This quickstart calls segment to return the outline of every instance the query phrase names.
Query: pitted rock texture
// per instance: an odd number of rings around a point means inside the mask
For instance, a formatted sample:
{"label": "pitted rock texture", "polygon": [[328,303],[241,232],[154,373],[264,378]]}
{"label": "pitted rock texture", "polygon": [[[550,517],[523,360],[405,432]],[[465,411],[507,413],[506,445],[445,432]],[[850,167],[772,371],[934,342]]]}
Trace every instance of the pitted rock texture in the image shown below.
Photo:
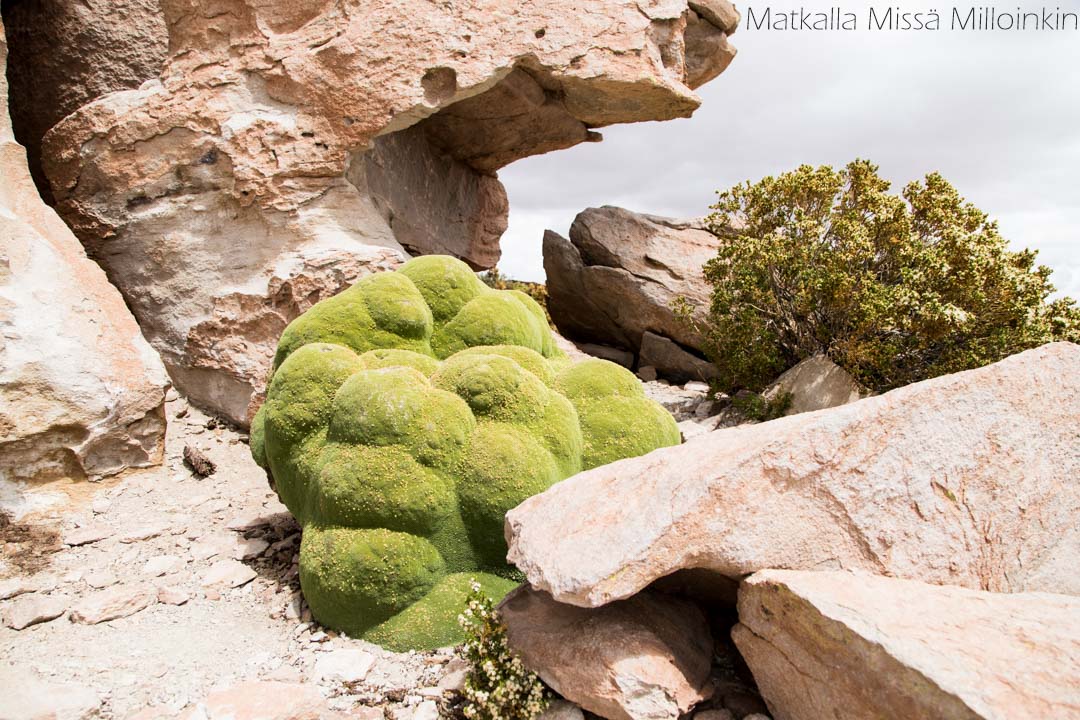
{"label": "pitted rock texture", "polygon": [[62,214],[122,292],[181,388],[193,392],[197,383],[184,375],[197,365],[200,384],[229,386],[202,403],[241,422],[242,396],[262,390],[239,365],[260,363],[273,339],[266,331],[245,358],[197,360],[188,347],[194,328],[211,319],[221,297],[246,294],[253,318],[273,304],[266,291],[269,277],[285,277],[323,253],[448,253],[481,268],[494,266],[507,214],[506,194],[493,172],[516,159],[599,138],[591,129],[615,123],[688,117],[700,103],[692,89],[731,60],[726,31],[695,14],[684,0],[588,0],[584,3],[513,3],[485,0],[435,4],[398,0],[295,3],[282,0],[226,0],[208,5],[187,0],[162,0],[172,51],[158,81],[101,98],[64,119],[44,139],[45,165]]}
{"label": "pitted rock texture", "polygon": [[1072,718],[1080,715],[1080,598],[1046,593],[1002,594],[844,572],[767,571],[752,575],[739,590],[739,622],[732,634],[776,720],[816,720],[820,718],[939,718],[951,720]]}
{"label": "pitted rock texture", "polygon": [[167,57],[168,35],[159,0],[33,0],[4,3],[3,12],[9,43],[9,57],[12,124],[17,141],[26,147],[32,176],[43,196],[51,200],[52,193],[41,167],[41,141],[46,132],[63,118],[94,99],[114,91],[137,88],[145,81],[157,78]]}
{"label": "pitted rock texture", "polygon": [[280,341],[266,403],[255,416],[251,437],[252,456],[270,473],[279,497],[305,528],[299,554],[300,581],[315,618],[327,626],[397,650],[430,649],[451,645],[463,639],[456,621],[474,578],[489,595],[500,598],[513,587],[503,532],[504,513],[528,497],[582,470],[680,442],[674,418],[645,396],[642,386],[627,369],[595,358],[574,364],[557,348],[542,308],[524,292],[488,288],[464,262],[444,256],[426,256],[406,262],[398,271],[368,276],[346,291],[314,306],[288,326]]}
{"label": "pitted rock texture", "polygon": [[530,583],[566,603],[595,606],[632,595],[652,582],[683,568],[705,568],[735,579],[762,569],[855,569],[930,582],[1008,592],[1033,591],[1080,594],[1080,531],[1075,522],[1080,505],[1080,345],[1056,342],[986,367],[922,382],[840,407],[709,433],[682,446],[585,472],[525,502],[506,515],[509,560],[526,574]]}
{"label": "pitted rock texture", "polygon": [[[544,259],[551,317],[562,334],[574,340],[618,347],[639,355],[639,365],[656,366],[661,374],[682,380],[702,378],[702,367],[709,371],[709,364],[679,347],[701,350],[704,341],[698,329],[705,323],[711,295],[701,267],[716,255],[719,240],[698,221],[672,219],[639,214],[618,207],[587,208],[574,219],[568,240],[549,230],[544,235]],[[665,353],[651,352],[647,358],[642,356],[644,339],[648,333],[673,342],[675,350]],[[676,315],[675,308],[682,301],[690,311],[692,323]]]}
{"label": "pitted rock texture", "polygon": [[67,477],[77,479],[115,474],[125,469],[161,463],[165,428],[164,397],[167,378],[161,363],[142,335],[120,296],[54,211],[46,206],[35,189],[28,170],[25,149],[14,140],[7,110],[6,42],[0,37],[0,204],[0,498],[9,512],[20,514],[23,500],[20,482]]}

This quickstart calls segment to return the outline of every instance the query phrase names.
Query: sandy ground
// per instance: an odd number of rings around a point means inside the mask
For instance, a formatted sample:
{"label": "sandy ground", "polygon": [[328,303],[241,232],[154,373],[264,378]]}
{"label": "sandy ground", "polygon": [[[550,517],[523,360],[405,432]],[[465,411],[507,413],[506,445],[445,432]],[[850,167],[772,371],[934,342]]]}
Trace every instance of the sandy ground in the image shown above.
{"label": "sandy ground", "polygon": [[[461,679],[460,664],[450,652],[396,655],[370,644],[342,637],[313,625],[301,599],[295,562],[300,530],[268,486],[265,474],[251,460],[245,438],[176,399],[166,404],[170,422],[166,460],[161,467],[67,490],[64,501],[4,528],[3,564],[0,568],[0,596],[19,593],[0,603],[6,622],[0,629],[0,685],[13,691],[15,682],[47,696],[55,683],[70,683],[96,696],[100,706],[86,718],[169,717],[215,690],[249,680],[314,683],[331,707],[361,717],[411,717],[424,699],[441,698],[440,679],[450,688]],[[199,479],[182,461],[185,444],[199,448],[218,466],[215,475]],[[344,663],[348,673],[361,674],[363,664],[353,650],[368,652],[374,662],[360,682],[333,669]],[[59,617],[15,630],[10,620],[52,614],[63,608]],[[94,607],[107,599],[117,608],[111,614]],[[128,616],[90,624],[84,622],[137,610]],[[95,540],[73,547],[64,543]]]}

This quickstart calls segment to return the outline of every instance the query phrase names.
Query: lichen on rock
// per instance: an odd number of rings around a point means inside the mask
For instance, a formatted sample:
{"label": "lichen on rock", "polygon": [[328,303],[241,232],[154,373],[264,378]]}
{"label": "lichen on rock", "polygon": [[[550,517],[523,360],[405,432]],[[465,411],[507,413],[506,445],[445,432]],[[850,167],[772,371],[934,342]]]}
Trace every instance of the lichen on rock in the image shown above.
{"label": "lichen on rock", "polygon": [[458,641],[457,618],[473,577],[498,598],[515,586],[513,569],[505,563],[504,514],[527,498],[584,469],[680,442],[674,419],[644,394],[640,384],[626,369],[600,359],[573,364],[556,347],[540,306],[521,292],[490,290],[463,262],[445,256],[426,256],[406,262],[398,271],[369,276],[294,320],[282,334],[265,403],[253,420],[251,447],[255,460],[271,474],[280,498],[305,528],[300,555],[301,584],[315,617],[326,625],[398,650],[435,648]]}

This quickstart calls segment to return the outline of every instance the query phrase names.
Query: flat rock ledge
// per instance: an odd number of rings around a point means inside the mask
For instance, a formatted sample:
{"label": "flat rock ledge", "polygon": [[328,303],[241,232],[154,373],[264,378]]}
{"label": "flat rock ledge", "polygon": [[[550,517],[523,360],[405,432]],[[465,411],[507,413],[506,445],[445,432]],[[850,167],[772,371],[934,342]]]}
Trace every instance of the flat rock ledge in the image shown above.
{"label": "flat rock ledge", "polygon": [[1003,594],[840,572],[769,571],[756,574],[742,584],[739,594],[739,622],[732,634],[777,720],[817,720],[821,718],[1006,718],[1013,720],[1080,717],[1080,598],[1046,593]]}
{"label": "flat rock ledge", "polygon": [[509,560],[525,573],[530,584],[561,602],[592,608],[634,595],[655,580],[685,568],[704,568],[736,580],[763,569],[847,569],[1002,592],[1041,591],[1080,595],[1080,526],[1080,484],[1080,345],[1056,342],[1012,357],[990,366],[927,381],[839,407],[710,433],[685,444],[579,474],[524,502],[506,516]]}

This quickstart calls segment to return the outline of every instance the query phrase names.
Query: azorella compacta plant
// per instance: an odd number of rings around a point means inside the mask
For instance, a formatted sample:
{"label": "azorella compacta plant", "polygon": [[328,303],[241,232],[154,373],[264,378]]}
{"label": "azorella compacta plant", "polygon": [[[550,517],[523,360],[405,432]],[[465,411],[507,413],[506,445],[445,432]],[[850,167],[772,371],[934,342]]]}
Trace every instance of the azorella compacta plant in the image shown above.
{"label": "azorella compacta plant", "polygon": [[523,500],[580,471],[680,442],[673,417],[644,395],[641,385],[629,371],[600,359],[573,363],[557,349],[541,308],[523,292],[488,289],[464,263],[449,257],[427,256],[411,260],[395,272],[372,275],[338,295],[317,304],[287,327],[280,340],[266,400],[252,424],[251,447],[255,460],[268,471],[280,497],[304,528],[300,557],[300,583],[315,618],[327,626],[396,650],[444,647],[462,639],[456,620],[474,577],[486,594],[499,599],[514,586],[514,571],[505,563],[504,514]]}

